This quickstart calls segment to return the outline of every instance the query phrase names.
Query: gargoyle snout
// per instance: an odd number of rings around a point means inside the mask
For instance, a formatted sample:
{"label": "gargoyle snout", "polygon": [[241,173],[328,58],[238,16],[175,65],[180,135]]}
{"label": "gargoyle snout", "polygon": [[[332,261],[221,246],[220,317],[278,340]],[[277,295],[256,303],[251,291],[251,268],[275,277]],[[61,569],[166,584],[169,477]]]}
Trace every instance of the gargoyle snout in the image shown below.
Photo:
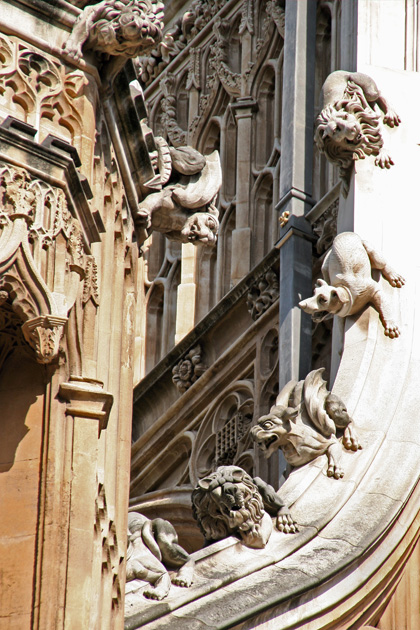
{"label": "gargoyle snout", "polygon": [[299,306],[302,310],[306,311],[307,307],[308,308],[307,304],[307,300],[303,300],[301,301],[300,301],[298,305],[299,305]]}

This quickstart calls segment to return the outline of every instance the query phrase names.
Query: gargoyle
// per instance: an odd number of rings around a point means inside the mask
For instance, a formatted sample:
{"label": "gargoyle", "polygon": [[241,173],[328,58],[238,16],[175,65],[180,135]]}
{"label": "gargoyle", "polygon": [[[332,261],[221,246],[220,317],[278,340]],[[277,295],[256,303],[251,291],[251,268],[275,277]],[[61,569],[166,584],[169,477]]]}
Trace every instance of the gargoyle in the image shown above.
{"label": "gargoyle", "polygon": [[300,302],[299,306],[317,322],[333,315],[344,317],[358,313],[362,309],[369,303],[378,311],[385,335],[396,339],[400,334],[399,329],[393,318],[391,308],[380,283],[374,280],[371,275],[371,269],[378,269],[391,286],[401,288],[405,283],[405,279],[389,265],[381,254],[375,251],[368,243],[352,232],[344,232],[335,237],[331,249],[327,252],[322,267],[323,280],[318,278],[313,296]]}
{"label": "gargoyle", "polygon": [[106,55],[105,60],[110,59],[105,68],[105,78],[110,83],[123,66],[128,58],[133,58],[150,50],[162,40],[163,34],[163,3],[158,0],[103,0],[97,4],[86,6],[75,22],[70,36],[64,45],[64,52],[76,60],[82,58],[82,48],[89,49]]}
{"label": "gargoyle", "polygon": [[132,512],[128,516],[127,581],[139,579],[150,583],[150,588],[143,591],[143,595],[149,598],[161,600],[167,596],[171,587],[171,579],[168,573],[168,568],[177,568],[181,567],[176,576],[172,578],[172,582],[178,586],[189,587],[193,580],[194,562],[189,555],[178,543],[178,536],[170,522],[159,518],[150,520],[140,513]]}
{"label": "gargoyle", "polygon": [[[341,464],[342,446],[349,450],[356,451],[361,448],[352,420],[340,398],[328,391],[322,376],[324,367],[309,373],[304,381],[291,381],[287,383],[276,399],[276,404],[271,408],[270,413],[260,418],[255,426],[251,428],[250,434],[267,458],[278,449],[281,449],[288,464],[293,467],[303,466],[325,453],[328,459],[327,476],[339,479],[344,473]],[[338,432],[342,432],[342,443],[337,436]]]}
{"label": "gargoyle", "polygon": [[214,203],[222,182],[219,155],[217,151],[205,157],[191,147],[169,147],[162,138],[156,138],[158,171],[161,175],[162,190],[147,195],[138,207],[134,220],[140,244],[144,239],[144,230],[163,232],[168,239],[173,240],[213,245],[216,241],[218,230],[218,211]]}
{"label": "gargoyle", "polygon": [[383,147],[383,138],[380,123],[380,111],[384,112],[383,122],[391,127],[398,126],[401,120],[380,92],[374,80],[367,75],[360,73],[352,73],[344,71],[335,71],[328,76],[323,86],[321,94],[321,104],[322,110],[316,120],[315,141],[320,152],[325,154],[328,160],[340,167],[340,174],[343,184],[343,195],[347,196],[352,167],[355,160],[362,159],[369,155],[376,155],[375,164],[382,168],[390,168],[394,163],[391,158]]}
{"label": "gargoyle", "polygon": [[279,530],[285,533],[295,533],[298,528],[291,515],[289,510],[283,503],[272,487],[257,477],[253,479],[241,468],[234,466],[219,466],[215,472],[200,480],[192,494],[193,513],[207,542],[212,542],[223,539],[231,535],[237,535],[248,547],[263,548],[271,535],[273,526],[271,516],[276,517],[276,525]]}

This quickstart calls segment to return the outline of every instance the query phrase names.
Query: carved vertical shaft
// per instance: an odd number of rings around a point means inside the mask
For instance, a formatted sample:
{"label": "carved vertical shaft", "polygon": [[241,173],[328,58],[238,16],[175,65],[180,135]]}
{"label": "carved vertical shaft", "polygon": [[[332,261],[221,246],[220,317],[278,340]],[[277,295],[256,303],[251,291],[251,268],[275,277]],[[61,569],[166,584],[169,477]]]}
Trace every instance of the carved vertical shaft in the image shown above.
{"label": "carved vertical shaft", "polygon": [[282,120],[282,147],[280,177],[280,201],[277,207],[280,213],[289,212],[289,219],[281,231],[280,250],[280,332],[279,339],[280,357],[280,388],[289,380],[304,376],[310,370],[311,344],[311,327],[309,318],[298,313],[298,296],[311,287],[311,267],[312,245],[309,239],[310,229],[304,217],[312,205],[312,160],[314,101],[313,83],[315,52],[316,4],[310,0],[288,1],[286,8],[286,25],[284,51],[284,78]]}

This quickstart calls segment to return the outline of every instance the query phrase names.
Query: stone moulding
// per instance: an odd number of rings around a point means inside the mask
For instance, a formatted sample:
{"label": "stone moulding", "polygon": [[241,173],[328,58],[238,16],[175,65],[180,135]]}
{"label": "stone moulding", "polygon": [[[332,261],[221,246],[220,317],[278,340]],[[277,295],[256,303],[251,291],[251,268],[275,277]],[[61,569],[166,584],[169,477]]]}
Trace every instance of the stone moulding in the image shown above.
{"label": "stone moulding", "polygon": [[[17,131],[0,127],[0,285],[2,301],[7,300],[21,321],[25,339],[35,351],[37,362],[48,364],[56,360],[68,315],[74,304],[81,280],[85,280],[85,267],[93,266],[89,254],[89,243],[100,239],[98,225],[90,210],[85,190],[74,164],[73,158],[55,149],[40,145]],[[49,252],[60,233],[66,242],[65,253],[67,267],[63,264],[61,277],[63,289],[56,291],[47,284],[39,264],[41,252]],[[85,282],[85,293],[91,291]],[[24,169],[15,164],[26,164]]]}
{"label": "stone moulding", "polygon": [[81,418],[90,418],[98,421],[99,427],[99,432],[106,429],[110,412],[113,402],[113,395],[103,390],[103,384],[101,381],[84,377],[71,376],[69,382],[61,383],[59,391],[59,396],[67,401],[66,414]]}

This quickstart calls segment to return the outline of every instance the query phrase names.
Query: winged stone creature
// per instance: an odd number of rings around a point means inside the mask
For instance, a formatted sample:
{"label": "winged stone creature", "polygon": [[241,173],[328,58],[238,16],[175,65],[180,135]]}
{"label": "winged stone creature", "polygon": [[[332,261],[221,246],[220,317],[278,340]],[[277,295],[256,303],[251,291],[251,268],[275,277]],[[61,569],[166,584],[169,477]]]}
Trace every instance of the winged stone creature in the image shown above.
{"label": "winged stone creature", "polygon": [[[341,462],[343,448],[354,451],[362,448],[355,430],[353,421],[340,398],[327,390],[326,383],[322,377],[324,367],[309,373],[303,381],[289,381],[276,399],[276,404],[271,408],[270,413],[260,418],[255,426],[251,428],[251,436],[268,458],[276,449],[281,449],[288,464],[293,467],[302,466],[325,454],[328,460],[327,476],[340,479],[344,474]],[[343,439],[338,439],[341,432]]]}

